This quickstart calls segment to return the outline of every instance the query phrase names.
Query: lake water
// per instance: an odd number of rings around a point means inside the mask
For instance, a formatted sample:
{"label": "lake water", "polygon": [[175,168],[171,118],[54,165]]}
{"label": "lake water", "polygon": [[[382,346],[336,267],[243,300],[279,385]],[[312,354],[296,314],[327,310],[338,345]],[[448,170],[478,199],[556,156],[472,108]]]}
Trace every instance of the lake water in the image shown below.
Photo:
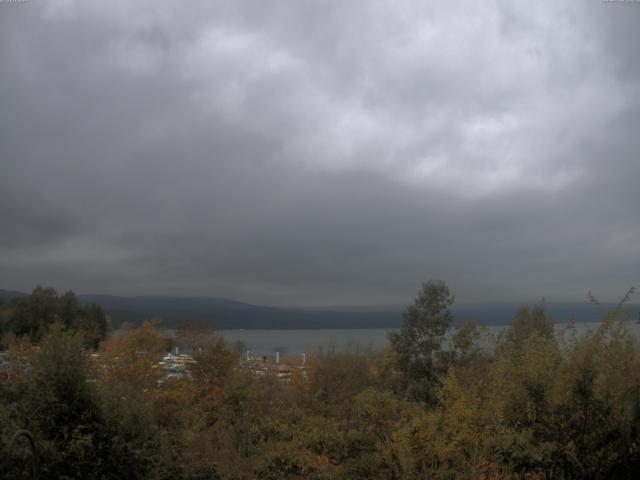
{"label": "lake water", "polygon": [[388,329],[308,329],[303,330],[224,330],[218,331],[232,348],[237,341],[243,342],[253,355],[270,355],[277,351],[284,353],[297,355],[304,352],[309,353],[334,348],[340,351],[351,349],[355,351],[378,351],[384,349],[388,343],[387,336]]}
{"label": "lake water", "polygon": [[[286,354],[298,355],[305,352],[312,353],[334,349],[338,351],[350,350],[356,352],[373,352],[383,350],[388,344],[387,333],[395,329],[322,329],[314,330],[220,330],[219,332],[227,341],[229,346],[233,348],[236,342],[243,342],[252,355],[272,355],[277,351]],[[485,341],[490,342],[491,337],[496,335],[506,326],[488,326],[483,328]],[[579,334],[598,327],[599,323],[577,323],[576,327]],[[638,337],[640,332],[640,327],[634,322],[628,324]],[[559,333],[567,324],[559,323],[554,326]]]}

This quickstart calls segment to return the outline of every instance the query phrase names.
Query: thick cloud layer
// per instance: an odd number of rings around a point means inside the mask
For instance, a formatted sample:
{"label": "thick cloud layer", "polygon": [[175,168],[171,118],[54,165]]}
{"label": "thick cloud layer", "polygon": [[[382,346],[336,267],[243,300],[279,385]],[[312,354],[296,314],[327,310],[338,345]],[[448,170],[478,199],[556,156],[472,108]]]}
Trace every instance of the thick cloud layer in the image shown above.
{"label": "thick cloud layer", "polygon": [[37,282],[84,292],[127,294],[163,293],[230,297],[256,303],[287,305],[381,304],[406,302],[426,278],[446,279],[461,301],[580,300],[591,289],[605,299],[617,299],[639,279],[640,265],[640,62],[640,2],[487,2],[349,1],[262,2],[33,0],[0,3],[0,203],[2,210],[0,241],[0,286],[27,290]]}

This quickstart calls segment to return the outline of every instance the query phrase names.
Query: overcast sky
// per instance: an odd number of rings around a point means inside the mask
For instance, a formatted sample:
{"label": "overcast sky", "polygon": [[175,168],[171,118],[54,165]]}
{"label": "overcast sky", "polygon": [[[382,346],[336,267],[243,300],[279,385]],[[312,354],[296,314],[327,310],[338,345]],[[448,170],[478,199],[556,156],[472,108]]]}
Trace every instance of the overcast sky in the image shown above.
{"label": "overcast sky", "polygon": [[604,300],[617,300],[640,279],[640,2],[553,1],[209,1],[35,1],[0,3],[0,288],[28,290],[39,283],[83,293],[208,295],[270,305],[365,305],[406,303],[428,278],[445,279],[461,303],[483,301],[584,300],[589,289]]}

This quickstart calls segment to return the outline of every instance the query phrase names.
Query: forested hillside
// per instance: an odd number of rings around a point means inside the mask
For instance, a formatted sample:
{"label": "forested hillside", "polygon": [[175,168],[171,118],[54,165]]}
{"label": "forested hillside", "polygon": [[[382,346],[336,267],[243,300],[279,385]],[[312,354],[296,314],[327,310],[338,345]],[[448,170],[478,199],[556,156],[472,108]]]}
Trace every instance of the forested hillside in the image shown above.
{"label": "forested hillside", "polygon": [[[114,328],[125,322],[139,326],[144,320],[155,318],[165,327],[175,327],[188,320],[195,320],[218,329],[327,329],[350,328],[398,328],[402,323],[402,307],[376,307],[311,309],[279,308],[255,305],[220,298],[200,297],[145,296],[136,297],[101,295],[76,295],[78,302],[89,305],[97,305],[109,316]],[[452,305],[455,326],[472,320],[478,325],[507,325],[521,304],[509,302],[460,305]],[[573,317],[579,322],[597,322],[602,318],[602,310],[615,308],[615,304],[604,303],[599,310],[589,303],[567,302],[548,302],[544,305],[548,314],[555,322],[564,322]],[[0,303],[5,303],[25,297],[26,293],[0,290]],[[634,306],[637,313],[638,307]]]}
{"label": "forested hillside", "polygon": [[[506,331],[491,340],[491,348],[481,347],[482,332],[470,323],[457,328],[451,348],[444,348],[443,336],[451,324],[453,297],[443,282],[427,282],[404,314],[402,329],[390,336],[390,349],[377,356],[330,352],[310,356],[304,367],[298,359],[285,359],[291,374],[284,379],[278,369],[257,369],[228,348],[222,337],[201,335],[188,377],[168,378],[158,366],[169,344],[148,321],[139,327],[116,331],[109,339],[94,344],[82,322],[54,320],[45,331],[5,339],[6,365],[0,384],[0,451],[6,456],[10,434],[25,427],[35,435],[41,455],[42,478],[113,479],[344,479],[503,478],[637,478],[640,470],[640,347],[631,332],[624,302],[604,316],[599,327],[580,337],[571,326],[556,335],[543,306],[519,309]],[[18,475],[17,469],[25,467],[28,453],[21,451],[0,463],[4,475]]]}

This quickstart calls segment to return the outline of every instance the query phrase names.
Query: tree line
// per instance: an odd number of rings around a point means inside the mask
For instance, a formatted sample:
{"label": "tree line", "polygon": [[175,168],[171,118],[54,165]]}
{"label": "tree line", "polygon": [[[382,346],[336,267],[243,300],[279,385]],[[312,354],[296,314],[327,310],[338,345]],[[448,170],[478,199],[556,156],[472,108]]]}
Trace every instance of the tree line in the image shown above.
{"label": "tree line", "polygon": [[[221,337],[208,334],[195,351],[192,378],[162,380],[163,372],[157,365],[168,345],[150,321],[96,340],[96,327],[87,328],[87,314],[65,316],[60,296],[56,308],[40,310],[24,298],[25,305],[3,306],[3,328],[13,328],[14,337],[5,335],[9,367],[0,384],[0,452],[5,456],[10,435],[19,428],[28,428],[38,441],[43,479],[322,479],[525,478],[529,479],[636,478],[640,472],[640,349],[622,307],[607,313],[598,328],[579,335],[574,324],[557,333],[542,304],[517,311],[510,326],[494,337],[469,323],[452,330],[451,307],[455,299],[444,282],[424,282],[413,304],[405,310],[403,327],[390,335],[390,347],[378,354],[331,351],[310,356],[306,369],[296,368],[286,384],[273,375],[256,376],[251,368],[242,368],[239,357]],[[27,454],[18,452],[16,458],[0,461],[1,474],[17,477]],[[16,322],[25,312],[49,312],[36,329],[31,322],[18,331]]]}
{"label": "tree line", "polygon": [[79,302],[74,292],[70,290],[60,296],[54,288],[37,286],[30,295],[7,300],[4,304],[0,303],[0,332],[3,344],[10,344],[14,338],[28,338],[32,343],[36,343],[46,335],[53,324],[60,323],[64,328],[73,330],[82,334],[86,347],[97,348],[100,342],[106,338],[109,320],[102,308],[95,304],[83,304]]}

